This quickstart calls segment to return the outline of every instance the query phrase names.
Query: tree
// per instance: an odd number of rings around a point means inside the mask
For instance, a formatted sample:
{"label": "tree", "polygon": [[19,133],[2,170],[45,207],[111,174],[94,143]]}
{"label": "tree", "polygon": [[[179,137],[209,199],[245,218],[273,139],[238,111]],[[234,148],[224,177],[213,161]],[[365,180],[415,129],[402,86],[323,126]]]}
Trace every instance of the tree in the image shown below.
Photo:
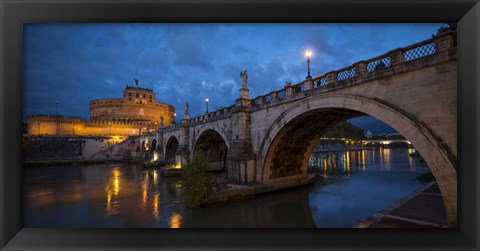
{"label": "tree", "polygon": [[182,176],[182,191],[185,197],[186,202],[189,207],[197,207],[205,203],[212,190],[213,184],[213,179],[211,175],[207,170],[208,166],[208,155],[202,152],[200,152],[187,159],[187,163],[184,168],[185,170]]}
{"label": "tree", "polygon": [[[457,30],[457,24],[455,23],[447,23],[443,25],[437,30],[437,33],[432,35],[432,37],[436,36],[442,33],[453,30]],[[453,35],[453,42],[455,48],[457,45],[457,37],[455,32]]]}
{"label": "tree", "polygon": [[365,138],[365,134],[363,129],[350,123],[346,121],[345,121],[338,124],[330,130],[326,132],[323,136],[323,137],[332,138],[344,138],[356,140],[361,140]]}
{"label": "tree", "polygon": [[457,28],[457,24],[455,23],[447,23],[443,25],[438,29],[436,34],[434,35],[438,35],[445,32],[452,30],[456,30]]}

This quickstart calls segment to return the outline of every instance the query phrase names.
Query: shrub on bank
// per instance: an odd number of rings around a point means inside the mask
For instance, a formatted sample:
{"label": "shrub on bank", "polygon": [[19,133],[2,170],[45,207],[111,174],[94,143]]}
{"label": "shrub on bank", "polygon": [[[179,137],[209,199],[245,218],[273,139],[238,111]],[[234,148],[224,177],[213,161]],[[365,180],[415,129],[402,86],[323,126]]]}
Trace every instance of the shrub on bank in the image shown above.
{"label": "shrub on bank", "polygon": [[197,207],[205,203],[208,196],[211,193],[213,185],[213,179],[210,173],[207,172],[208,164],[208,157],[204,152],[199,152],[187,160],[187,163],[184,168],[184,172],[182,176],[182,193],[184,195],[186,202],[189,207]]}

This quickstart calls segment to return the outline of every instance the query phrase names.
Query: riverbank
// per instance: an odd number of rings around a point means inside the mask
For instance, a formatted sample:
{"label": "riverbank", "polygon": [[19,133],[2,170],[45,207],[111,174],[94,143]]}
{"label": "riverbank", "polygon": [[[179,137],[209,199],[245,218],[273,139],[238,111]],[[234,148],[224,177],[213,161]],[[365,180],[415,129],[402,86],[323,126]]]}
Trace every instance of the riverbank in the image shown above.
{"label": "riverbank", "polygon": [[258,195],[262,194],[296,187],[300,187],[316,183],[315,182],[315,175],[311,174],[306,178],[301,180],[268,185],[240,185],[228,184],[224,189],[214,190],[212,194],[207,198],[206,206],[211,206],[228,203],[235,201],[252,198]]}
{"label": "riverbank", "polygon": [[357,223],[353,228],[447,228],[445,209],[440,191],[436,182],[431,182],[413,193],[399,200],[390,206],[378,212],[366,219]]}

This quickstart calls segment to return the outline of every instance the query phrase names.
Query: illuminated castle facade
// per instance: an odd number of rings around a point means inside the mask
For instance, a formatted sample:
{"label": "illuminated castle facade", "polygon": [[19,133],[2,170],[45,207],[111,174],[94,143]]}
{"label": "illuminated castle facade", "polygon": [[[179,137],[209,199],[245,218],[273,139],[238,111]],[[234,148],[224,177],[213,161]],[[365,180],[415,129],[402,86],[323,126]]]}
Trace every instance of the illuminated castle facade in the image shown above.
{"label": "illuminated castle facade", "polygon": [[168,104],[156,101],[156,96],[152,89],[143,88],[138,86],[138,79],[135,86],[128,86],[124,89],[123,98],[111,98],[92,100],[90,103],[90,117],[89,121],[79,117],[71,117],[60,115],[31,115],[27,117],[27,133],[31,135],[133,135],[138,135],[143,132],[155,130],[163,121],[163,125],[168,125],[174,122],[175,108]]}

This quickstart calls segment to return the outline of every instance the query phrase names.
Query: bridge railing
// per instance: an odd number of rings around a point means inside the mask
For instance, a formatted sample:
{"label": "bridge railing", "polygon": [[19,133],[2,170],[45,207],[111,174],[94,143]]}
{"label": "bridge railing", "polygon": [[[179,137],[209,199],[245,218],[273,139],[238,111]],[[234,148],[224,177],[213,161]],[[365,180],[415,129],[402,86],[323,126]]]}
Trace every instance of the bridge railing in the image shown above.
{"label": "bridge railing", "polygon": [[258,96],[252,100],[252,107],[264,106],[279,102],[283,99],[288,98],[296,94],[319,88],[335,85],[340,82],[352,79],[359,76],[390,68],[397,65],[423,58],[445,51],[456,48],[456,31],[450,31],[438,35],[429,39],[401,48],[396,49],[389,52],[364,61],[360,61],[344,68],[318,75],[310,79],[308,79],[296,84],[287,84],[284,88],[273,91],[267,94]]}
{"label": "bridge railing", "polygon": [[168,131],[175,130],[179,128],[180,128],[180,123],[173,123],[175,124],[171,124],[165,127],[164,126],[164,130]]}
{"label": "bridge railing", "polygon": [[198,123],[202,122],[206,120],[213,119],[219,119],[230,115],[233,110],[235,106],[236,105],[232,105],[228,107],[222,107],[218,109],[208,113],[200,115],[196,117],[190,119],[190,122],[193,123]]}

